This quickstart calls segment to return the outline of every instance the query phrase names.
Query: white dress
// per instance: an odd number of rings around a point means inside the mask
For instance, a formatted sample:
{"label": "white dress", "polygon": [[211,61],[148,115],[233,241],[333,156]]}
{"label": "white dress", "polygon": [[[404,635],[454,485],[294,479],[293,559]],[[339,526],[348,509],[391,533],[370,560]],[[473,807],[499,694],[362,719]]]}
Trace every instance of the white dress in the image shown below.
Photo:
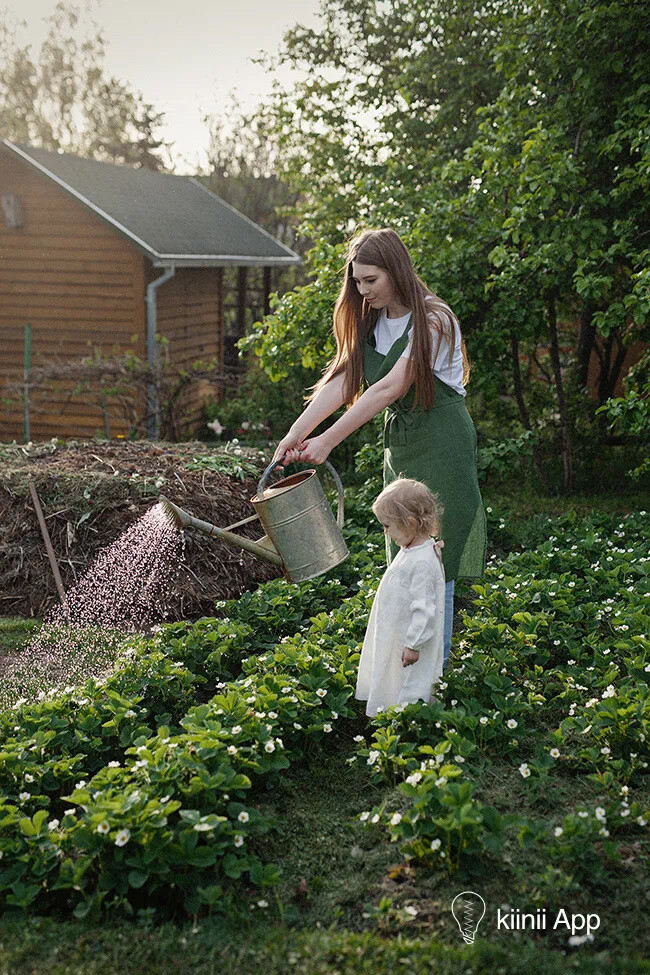
{"label": "white dress", "polygon": [[[438,545],[431,539],[421,545],[400,549],[381,579],[371,610],[360,659],[355,695],[356,699],[367,701],[366,714],[374,717],[380,708],[423,700],[429,704],[433,698],[433,685],[442,677],[445,597],[445,576]],[[406,647],[420,651],[417,663],[404,667],[401,660],[402,651]]]}

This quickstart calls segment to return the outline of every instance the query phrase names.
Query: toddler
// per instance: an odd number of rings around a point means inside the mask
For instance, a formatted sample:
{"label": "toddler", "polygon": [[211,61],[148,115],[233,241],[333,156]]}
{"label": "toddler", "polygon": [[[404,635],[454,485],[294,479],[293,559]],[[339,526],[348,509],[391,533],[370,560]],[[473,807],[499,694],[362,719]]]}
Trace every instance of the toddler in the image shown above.
{"label": "toddler", "polygon": [[442,676],[445,596],[445,575],[440,551],[444,543],[436,538],[440,532],[442,507],[426,485],[413,479],[399,477],[383,490],[374,502],[372,509],[385,531],[400,548],[381,579],[372,607],[360,659],[355,698],[367,701],[366,714],[373,717],[381,709],[398,704],[407,704],[421,699],[428,703],[433,700],[433,686]]}

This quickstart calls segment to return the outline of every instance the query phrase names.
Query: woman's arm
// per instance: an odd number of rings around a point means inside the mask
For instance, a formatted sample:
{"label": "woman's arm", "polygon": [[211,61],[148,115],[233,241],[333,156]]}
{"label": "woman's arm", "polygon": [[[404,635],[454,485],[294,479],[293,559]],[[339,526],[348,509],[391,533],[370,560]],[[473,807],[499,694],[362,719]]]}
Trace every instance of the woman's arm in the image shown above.
{"label": "woman's arm", "polygon": [[278,445],[273,460],[281,460],[288,451],[288,456],[285,460],[285,465],[291,461],[301,459],[297,452],[305,439],[320,423],[342,406],[345,401],[344,390],[345,374],[341,373],[333,378],[322,387],[300,416],[295,421],[288,432]]}
{"label": "woman's arm", "polygon": [[318,464],[324,461],[332,449],[353,432],[407,392],[411,385],[411,381],[407,379],[408,361],[407,357],[401,357],[386,376],[368,388],[350,409],[320,436],[303,442],[300,460]]}

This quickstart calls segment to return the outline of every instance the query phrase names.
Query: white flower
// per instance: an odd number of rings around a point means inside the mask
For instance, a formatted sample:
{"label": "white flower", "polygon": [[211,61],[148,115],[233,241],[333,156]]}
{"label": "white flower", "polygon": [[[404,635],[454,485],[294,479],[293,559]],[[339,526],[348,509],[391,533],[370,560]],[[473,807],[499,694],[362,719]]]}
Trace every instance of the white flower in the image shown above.
{"label": "white flower", "polygon": [[371,819],[371,823],[376,824],[379,820],[379,814],[374,814]]}
{"label": "white flower", "polygon": [[57,819],[52,819],[48,824],[48,829],[51,831],[55,830],[59,825],[59,820]]}
{"label": "white flower", "polygon": [[237,834],[234,838],[234,843],[235,847],[240,847],[242,846],[244,842],[244,838],[241,834]]}
{"label": "white flower", "polygon": [[366,763],[370,765],[374,764],[379,757],[381,752],[375,750],[371,750]]}
{"label": "white flower", "polygon": [[590,933],[583,935],[574,935],[568,938],[568,942],[569,946],[580,946],[583,944],[594,940],[594,936]]}
{"label": "white flower", "polygon": [[268,906],[268,902],[264,899],[262,899],[257,902],[258,907],[263,908],[267,908]]}
{"label": "white flower", "polygon": [[212,828],[209,823],[201,821],[194,825],[194,830],[200,832],[204,831],[208,831]]}
{"label": "white flower", "polygon": [[25,782],[30,783],[34,782],[34,778],[31,774],[27,773],[26,773],[24,777]]}
{"label": "white flower", "polygon": [[235,725],[231,730],[232,734],[235,735],[239,734],[242,731],[241,726],[237,725]]}
{"label": "white flower", "polygon": [[238,751],[237,747],[233,745],[229,745],[227,749],[227,753],[232,756],[237,755]]}
{"label": "white flower", "polygon": [[606,818],[606,810],[602,807],[596,807],[595,812],[596,817],[599,821],[604,822]]}
{"label": "white flower", "polygon": [[605,746],[600,749],[601,753],[605,755],[610,754],[611,750],[608,746]]}
{"label": "white flower", "polygon": [[647,824],[647,820],[642,816],[638,816],[640,817],[637,817],[637,823],[642,826],[644,826]]}
{"label": "white flower", "polygon": [[557,837],[561,836],[563,833],[563,828],[558,826],[559,827],[555,827],[554,832],[554,836]]}
{"label": "white flower", "polygon": [[323,698],[327,695],[327,690],[323,688],[320,688],[316,690],[317,697],[318,696]]}
{"label": "white flower", "polygon": [[416,771],[407,777],[406,780],[407,783],[414,786],[418,784],[418,783],[422,778],[422,773]]}
{"label": "white flower", "polygon": [[296,722],[294,722],[294,728],[296,728],[298,730],[302,730],[302,726],[300,723]]}
{"label": "white flower", "polygon": [[489,720],[488,717],[484,716],[483,716],[479,718],[480,724],[485,725],[487,724]]}
{"label": "white flower", "polygon": [[560,757],[560,753],[559,748],[555,747],[550,750],[549,755],[550,753],[551,757],[556,758]]}
{"label": "white flower", "polygon": [[115,841],[115,845],[121,847],[125,846],[128,842],[130,838],[130,832],[128,828],[125,828],[117,833]]}
{"label": "white flower", "polygon": [[364,822],[369,818],[370,814],[368,811],[363,811],[359,816],[360,821]]}
{"label": "white flower", "polygon": [[362,742],[366,741],[365,740],[364,736],[360,735],[356,735],[353,740],[358,743]]}
{"label": "white flower", "polygon": [[440,848],[441,844],[441,842],[440,838],[437,838],[431,841],[431,850],[435,852],[436,851]]}
{"label": "white flower", "polygon": [[521,775],[525,778],[529,777],[531,773],[527,763],[522,763],[519,767],[519,771]]}
{"label": "white flower", "polygon": [[116,760],[108,763],[108,767],[111,768],[116,768],[120,766],[120,762]]}
{"label": "white flower", "polygon": [[71,808],[64,811],[64,815],[67,816],[73,816],[77,813],[75,808]]}
{"label": "white flower", "polygon": [[332,731],[332,727],[330,723],[325,723],[323,726],[323,731],[327,733],[331,732]]}
{"label": "white flower", "polygon": [[274,711],[269,711],[268,713],[268,717],[272,719],[276,719],[278,716],[278,714]]}
{"label": "white flower", "polygon": [[390,824],[393,825],[397,825],[401,821],[402,817],[400,813],[396,812],[392,816],[390,820]]}
{"label": "white flower", "polygon": [[507,721],[507,726],[509,729],[513,729],[517,727],[518,725],[517,721],[513,718],[512,718]]}
{"label": "white flower", "polygon": [[599,830],[599,834],[605,837],[607,837],[610,835],[608,830],[604,827]]}
{"label": "white flower", "polygon": [[127,718],[132,718],[136,716],[136,712],[134,710],[130,709],[126,711],[124,716]]}
{"label": "white flower", "polygon": [[275,751],[275,743],[271,741],[267,741],[264,747],[266,752],[271,753]]}
{"label": "white flower", "polygon": [[435,785],[439,787],[444,785],[447,781],[447,777],[446,776],[442,776],[435,780]]}
{"label": "white flower", "polygon": [[101,834],[105,834],[109,832],[110,828],[108,821],[103,821],[96,826],[96,831]]}
{"label": "white flower", "polygon": [[31,794],[28,792],[21,792],[18,797],[20,801],[26,801],[31,798]]}
{"label": "white flower", "polygon": [[86,782],[85,780],[81,780],[75,785],[75,789],[82,789],[86,786]]}
{"label": "white flower", "polygon": [[455,755],[454,757],[454,761],[460,764],[464,763],[465,762],[465,758],[461,755]]}
{"label": "white flower", "polygon": [[577,815],[581,818],[587,818],[589,814],[585,811],[579,811]]}
{"label": "white flower", "polygon": [[247,823],[250,819],[249,814],[247,811],[241,811],[238,815],[238,820],[243,823]]}

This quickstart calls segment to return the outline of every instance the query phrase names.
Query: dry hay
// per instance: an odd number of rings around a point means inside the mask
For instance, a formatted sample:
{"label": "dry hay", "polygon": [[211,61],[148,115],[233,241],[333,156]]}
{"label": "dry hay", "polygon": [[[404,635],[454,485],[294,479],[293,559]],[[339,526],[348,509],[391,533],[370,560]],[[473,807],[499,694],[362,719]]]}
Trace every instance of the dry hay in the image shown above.
{"label": "dry hay", "polygon": [[[0,444],[0,616],[43,617],[59,599],[28,486],[29,478],[36,486],[66,591],[82,577],[100,550],[109,545],[154,504],[161,493],[205,521],[224,527],[255,513],[249,499],[256,493],[257,480],[252,467],[260,474],[272,455],[232,445],[214,448],[204,443],[167,444],[142,441],[51,442],[26,446]],[[276,566],[189,529],[186,533],[185,560],[168,612],[168,619],[191,619],[214,614],[214,601],[236,597],[279,574]],[[258,520],[235,531],[254,539],[262,536],[262,527]],[[235,474],[221,473],[210,466],[231,469],[240,464],[253,475],[242,482]],[[188,468],[197,459],[206,469]]]}

